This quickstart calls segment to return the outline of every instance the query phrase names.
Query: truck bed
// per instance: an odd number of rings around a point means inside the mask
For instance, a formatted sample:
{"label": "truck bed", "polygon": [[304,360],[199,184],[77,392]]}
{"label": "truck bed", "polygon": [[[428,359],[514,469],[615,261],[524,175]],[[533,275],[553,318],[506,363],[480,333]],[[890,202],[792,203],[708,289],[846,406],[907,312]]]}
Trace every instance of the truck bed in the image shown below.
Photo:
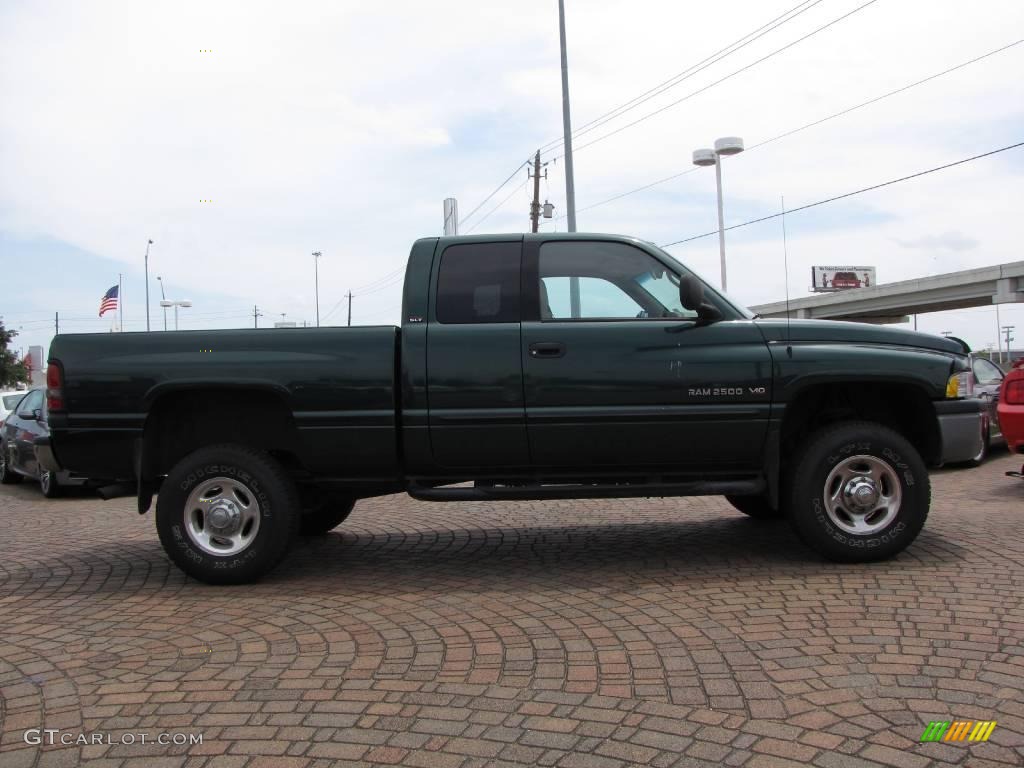
{"label": "truck bed", "polygon": [[396,354],[399,329],[392,326],[349,328],[295,328],[58,335],[52,343],[49,358],[59,360],[64,370],[66,414],[56,413],[50,418],[58,462],[90,477],[114,480],[132,478],[136,441],[142,438],[147,419],[168,398],[187,398],[190,391],[217,392],[228,398],[233,388],[244,387],[280,399],[298,431],[297,455],[311,471],[324,474],[394,474],[398,465],[396,437]]}

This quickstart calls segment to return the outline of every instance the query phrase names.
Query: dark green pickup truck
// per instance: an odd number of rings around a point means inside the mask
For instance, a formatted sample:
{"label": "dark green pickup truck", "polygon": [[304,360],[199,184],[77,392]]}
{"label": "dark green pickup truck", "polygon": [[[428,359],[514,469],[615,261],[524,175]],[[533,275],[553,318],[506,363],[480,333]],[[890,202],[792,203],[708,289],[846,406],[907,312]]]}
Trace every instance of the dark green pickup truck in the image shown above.
{"label": "dark green pickup truck", "polygon": [[141,513],[158,493],[157,530],[168,555],[191,576],[212,583],[245,582],[263,575],[283,558],[296,534],[326,532],[343,521],[359,498],[405,491],[419,499],[442,501],[724,494],[738,510],[757,518],[787,517],[809,547],[832,560],[862,561],[892,556],[913,541],[925,522],[931,498],[926,464],[970,460],[982,450],[979,404],[956,396],[968,368],[965,345],[951,339],[863,324],[811,321],[758,320],[652,244],[624,237],[574,234],[419,239],[412,248],[405,279],[401,327],[324,328],[59,335],[51,345],[48,374],[49,436],[36,444],[41,461],[137,493]]}

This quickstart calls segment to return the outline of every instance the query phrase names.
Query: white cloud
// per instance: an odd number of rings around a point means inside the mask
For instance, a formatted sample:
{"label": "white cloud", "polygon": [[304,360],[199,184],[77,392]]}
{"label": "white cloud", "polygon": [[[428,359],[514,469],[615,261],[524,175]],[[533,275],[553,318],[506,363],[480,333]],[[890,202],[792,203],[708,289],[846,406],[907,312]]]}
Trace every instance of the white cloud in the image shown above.
{"label": "white cloud", "polygon": [[[323,2],[32,3],[0,10],[0,231],[52,238],[136,266],[146,237],[155,239],[154,262],[184,292],[214,287],[240,306],[275,304],[291,315],[312,318],[311,250],[321,249],[321,306],[331,306],[351,287],[368,284],[402,264],[414,237],[440,232],[442,198],[456,195],[464,215],[539,145],[561,134],[561,102],[555,2],[524,6],[506,2]],[[579,207],[690,167],[690,152],[722,135],[742,135],[750,145],[1007,44],[1024,21],[1024,6],[1011,0],[990,0],[980,9],[947,0],[921,5],[881,0],[818,35],[575,156]],[[978,64],[725,162],[724,170],[729,222],[776,210],[781,193],[792,207],[954,160],[1020,138],[1024,45]],[[1014,204],[1020,194],[1022,162],[1003,155],[791,217],[790,274],[804,274],[812,263],[875,263],[885,280],[1019,259]],[[567,0],[574,123],[578,126],[673,75],[786,10],[792,3],[738,0],[723,19],[721,7],[652,0]],[[655,188],[579,214],[580,228],[625,232],[663,243],[715,228],[713,172],[704,169]],[[702,87],[859,6],[857,0],[825,0],[791,22],[617,121],[608,130]],[[780,298],[778,227],[771,223],[729,236],[731,289],[750,303]],[[397,321],[398,285],[357,301],[355,319]],[[712,237],[673,251],[704,274],[717,277],[717,245]],[[526,229],[526,191],[485,222],[480,229]],[[565,213],[561,161],[542,190]],[[91,311],[96,286],[64,286],[62,298],[78,292]],[[509,187],[484,208],[488,210],[515,188]]]}

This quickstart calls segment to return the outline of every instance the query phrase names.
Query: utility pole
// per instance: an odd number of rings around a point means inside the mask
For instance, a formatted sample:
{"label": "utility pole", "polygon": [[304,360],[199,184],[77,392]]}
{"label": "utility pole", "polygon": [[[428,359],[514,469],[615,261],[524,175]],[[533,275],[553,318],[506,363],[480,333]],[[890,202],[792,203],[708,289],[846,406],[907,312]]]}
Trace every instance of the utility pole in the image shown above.
{"label": "utility pole", "polygon": [[254,323],[254,328],[258,328],[258,318],[263,315],[258,309],[258,305],[254,305],[253,311]]}
{"label": "utility pole", "polygon": [[55,312],[55,335],[59,335],[59,312]]}
{"label": "utility pole", "polygon": [[538,150],[535,155],[534,161],[533,178],[534,183],[533,190],[533,198],[530,211],[531,227],[531,231],[534,233],[538,232],[539,225],[540,207],[539,197],[540,191],[540,170],[541,166],[540,159],[540,151]]}
{"label": "utility pole", "polygon": [[576,217],[572,141],[567,55],[564,0],[559,0],[559,21],[563,110],[564,152],[566,183],[566,204],[568,232],[576,233]]}
{"label": "utility pole", "polygon": [[123,333],[123,298],[122,273],[119,273],[118,296],[118,331]]}
{"label": "utility pole", "polygon": [[[1010,354],[1010,343],[1013,339],[1012,332],[1016,327],[1013,325],[1001,326],[1005,337],[1006,353],[1007,362],[1009,360]],[[1000,362],[1003,363],[1002,353],[1000,351]]]}
{"label": "utility pole", "polygon": [[347,293],[348,301],[348,316],[347,325],[351,327],[351,320],[352,300],[353,296],[351,290]]}

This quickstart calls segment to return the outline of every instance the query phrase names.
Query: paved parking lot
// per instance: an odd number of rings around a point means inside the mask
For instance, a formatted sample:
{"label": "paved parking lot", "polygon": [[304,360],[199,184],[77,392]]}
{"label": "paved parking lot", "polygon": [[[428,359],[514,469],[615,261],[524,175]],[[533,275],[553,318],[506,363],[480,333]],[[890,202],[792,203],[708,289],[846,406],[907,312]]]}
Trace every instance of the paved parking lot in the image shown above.
{"label": "paved parking lot", "polygon": [[[1024,483],[1002,476],[1020,463],[1003,452],[979,469],[935,472],[932,517],[915,546],[894,561],[864,566],[826,564],[797,543],[785,525],[748,521],[719,498],[437,505],[397,496],[362,502],[340,531],[300,543],[287,562],[261,584],[227,589],[188,581],[161,554],[150,515],[138,517],[129,498],[106,503],[86,495],[46,502],[31,484],[0,488],[0,766],[303,766],[396,764],[437,768],[522,764],[611,768],[624,765],[841,766],[1023,765],[1024,754]],[[929,720],[997,720],[988,744],[918,743]],[[25,729],[61,729],[54,738],[100,735],[106,744],[26,745]],[[140,744],[161,734],[202,734],[202,745]]]}

